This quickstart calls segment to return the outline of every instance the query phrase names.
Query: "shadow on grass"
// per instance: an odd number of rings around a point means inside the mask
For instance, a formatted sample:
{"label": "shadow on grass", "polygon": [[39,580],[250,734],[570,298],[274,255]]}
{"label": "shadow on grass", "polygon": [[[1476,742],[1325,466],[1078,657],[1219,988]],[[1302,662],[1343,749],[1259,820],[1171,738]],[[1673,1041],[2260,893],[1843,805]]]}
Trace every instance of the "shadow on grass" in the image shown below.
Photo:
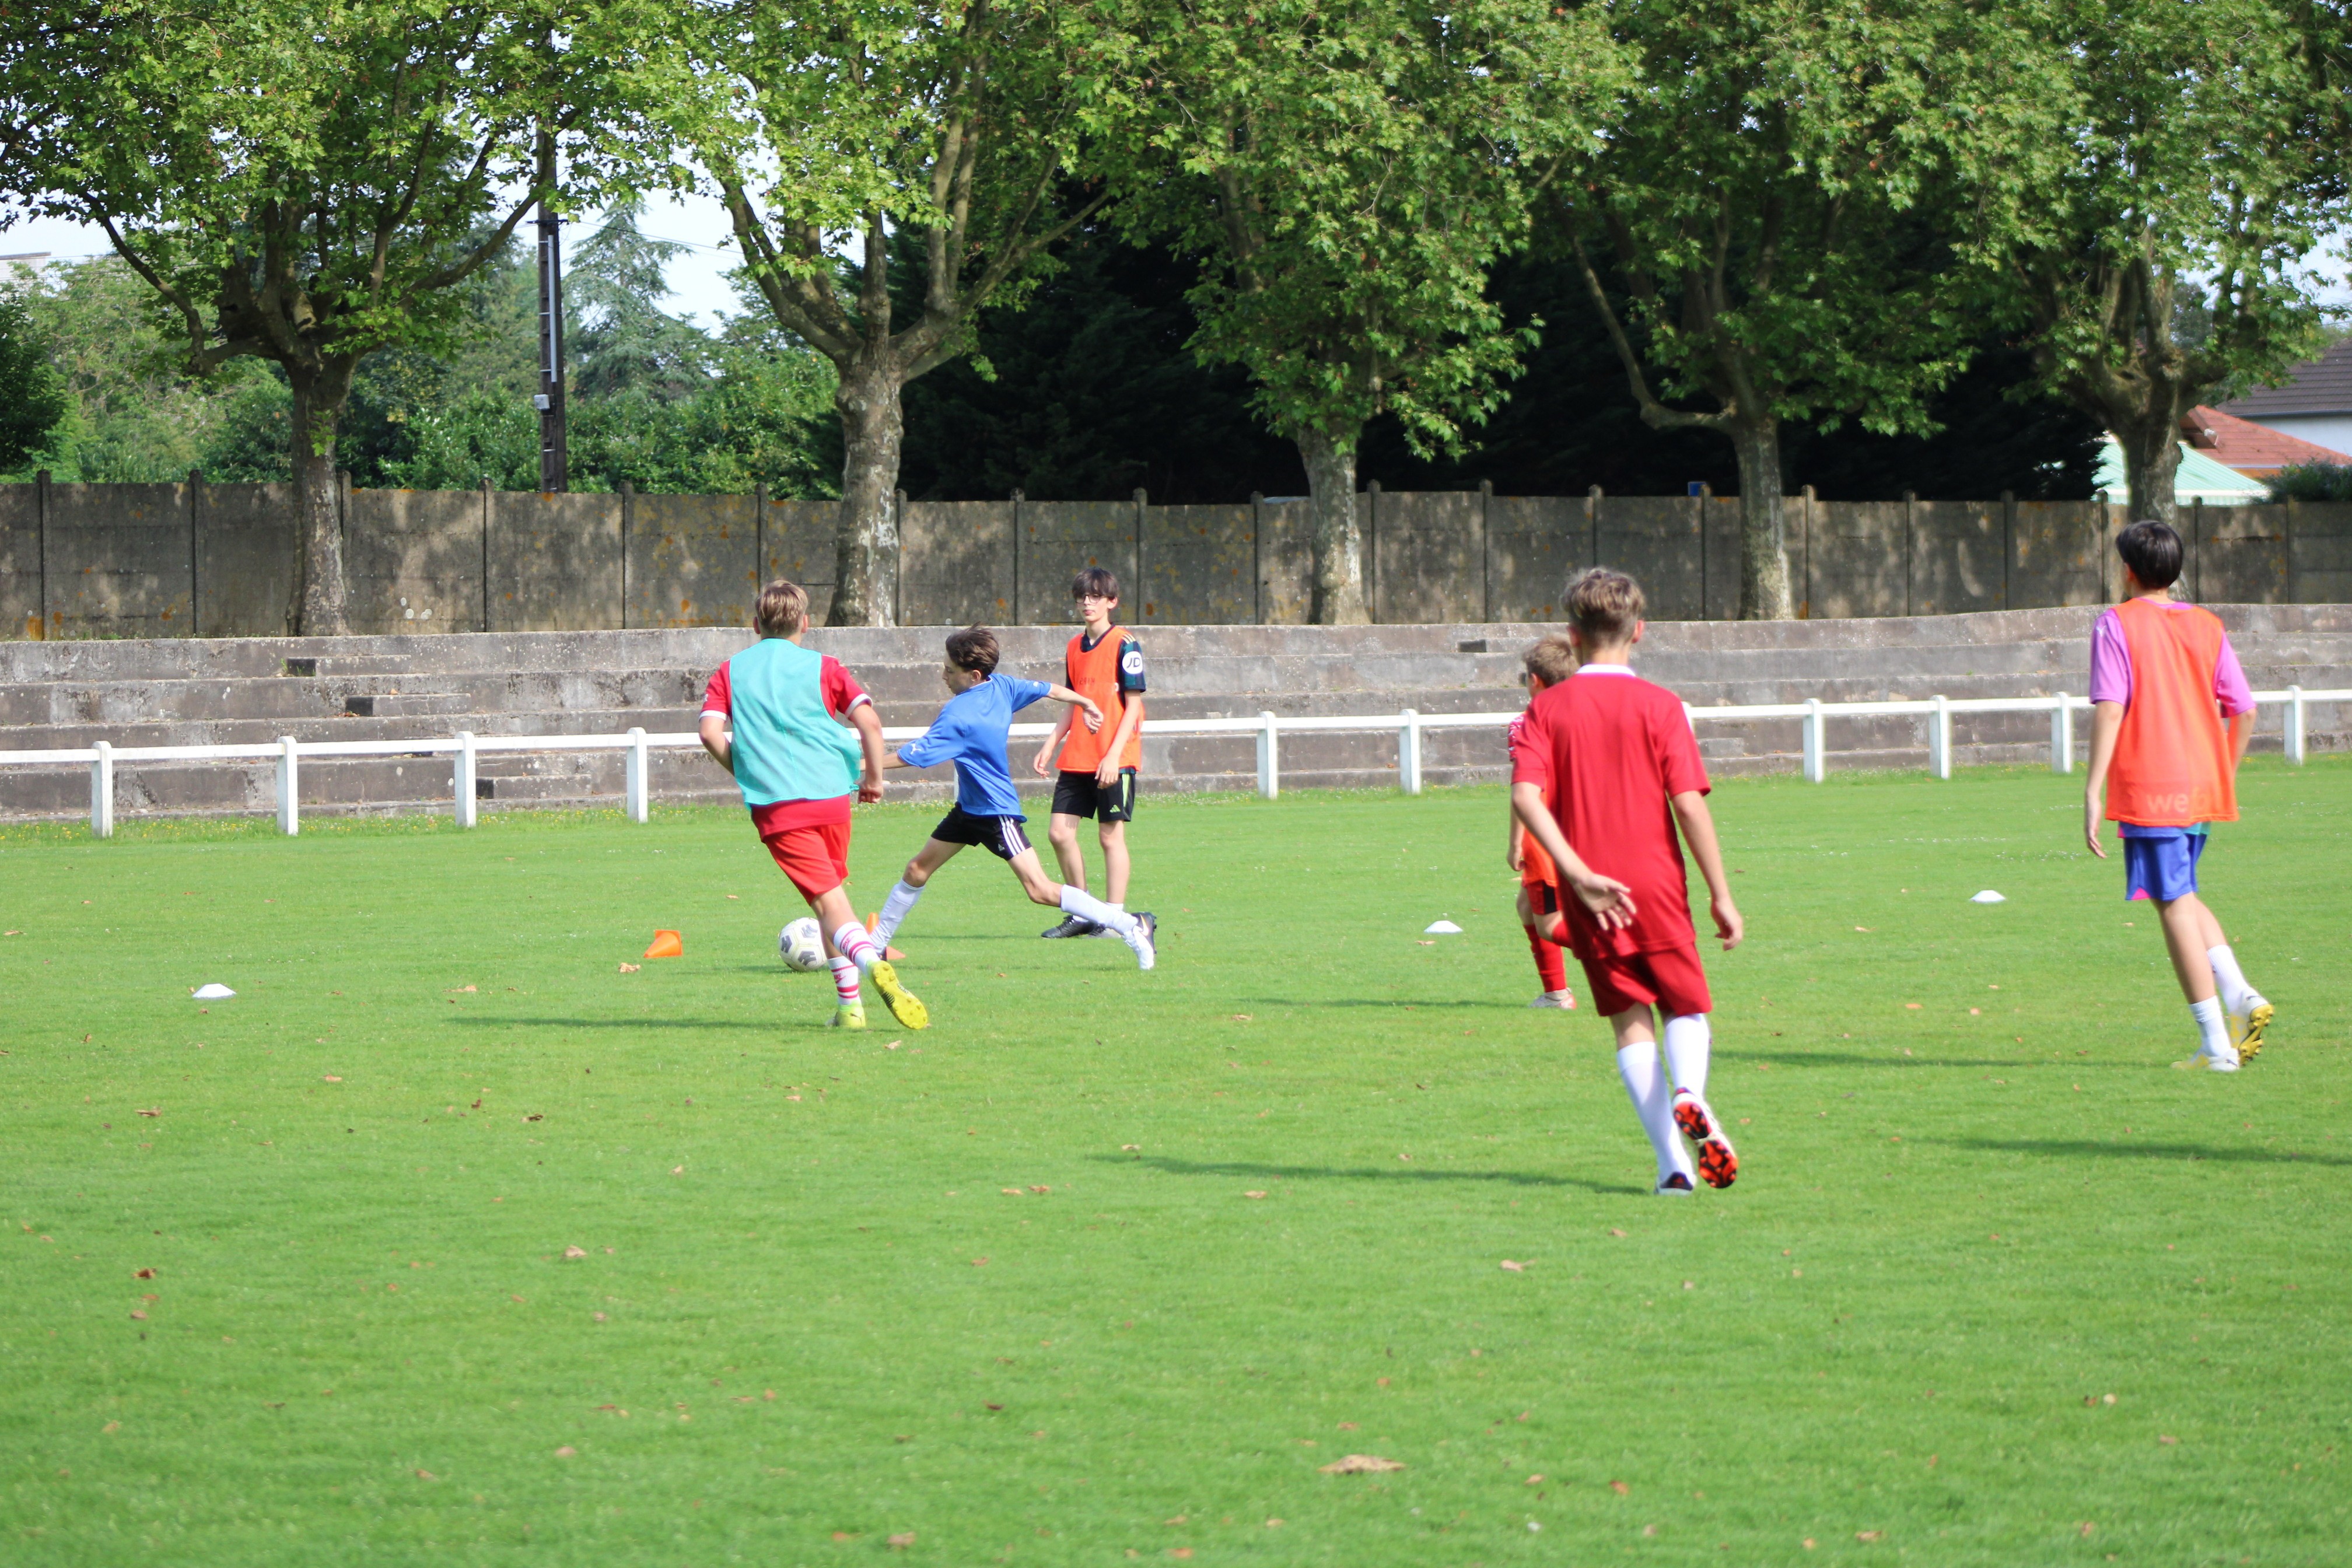
{"label": "shadow on grass", "polygon": [[1197,1162],[1161,1157],[1121,1158],[1107,1154],[1092,1156],[1098,1163],[1119,1165],[1143,1164],[1171,1174],[1284,1180],[1360,1179],[1424,1184],[1474,1182],[1542,1188],[1578,1188],[1603,1195],[1650,1196],[1649,1188],[1522,1172],[1493,1171],[1448,1171],[1378,1167],[1348,1168],[1315,1165],[1286,1165],[1239,1161]]}
{"label": "shadow on grass", "polygon": [[2302,1163],[2335,1167],[2352,1166],[2352,1156],[2263,1149],[2231,1148],[2198,1143],[2105,1142],[2090,1140],[1953,1139],[1920,1141],[1943,1142],[1950,1146],[1985,1151],[2042,1154],[2062,1158],[2143,1159],[2231,1163]]}
{"label": "shadow on grass", "polygon": [[1718,1047],[1714,1050],[1712,1058],[1716,1063],[1751,1061],[1790,1067],[1824,1067],[1990,1068],[2015,1071],[2054,1065],[2011,1058],[2005,1059],[1954,1058],[1902,1056],[1897,1052],[1879,1056],[1848,1052],[1832,1052],[1727,1050]]}

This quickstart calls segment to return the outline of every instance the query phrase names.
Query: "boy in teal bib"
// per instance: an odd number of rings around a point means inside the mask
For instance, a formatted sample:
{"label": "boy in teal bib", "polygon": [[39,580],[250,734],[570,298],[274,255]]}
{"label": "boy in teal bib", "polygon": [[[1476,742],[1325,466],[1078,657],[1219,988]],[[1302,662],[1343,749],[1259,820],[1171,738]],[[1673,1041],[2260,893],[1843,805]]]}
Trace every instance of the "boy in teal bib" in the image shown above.
{"label": "boy in teal bib", "polygon": [[860,975],[869,976],[899,1023],[916,1030],[929,1026],[926,1006],[902,986],[884,951],[856,920],[845,889],[852,797],[870,803],[883,798],[883,729],[868,695],[836,660],[800,646],[807,628],[807,595],[799,585],[779,579],[761,590],[753,622],[762,639],[722,665],[707,685],[698,730],[704,747],[735,778],[761,841],[817,919],[836,987],[835,1026],[864,1028]]}

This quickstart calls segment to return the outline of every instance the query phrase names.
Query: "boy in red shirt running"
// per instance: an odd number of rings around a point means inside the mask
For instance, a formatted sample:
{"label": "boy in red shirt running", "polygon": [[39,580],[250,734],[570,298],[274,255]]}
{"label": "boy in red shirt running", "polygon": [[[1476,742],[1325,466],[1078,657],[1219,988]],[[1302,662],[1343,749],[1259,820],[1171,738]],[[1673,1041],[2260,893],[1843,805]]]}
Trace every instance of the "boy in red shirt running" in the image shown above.
{"label": "boy in red shirt running", "polygon": [[2098,617],[2093,634],[2090,694],[2095,710],[2085,798],[2084,837],[2091,851],[2103,860],[2102,817],[2117,822],[2126,867],[2126,900],[2150,898],[2158,907],[2168,952],[2200,1037],[2200,1049],[2180,1067],[2230,1072],[2258,1054],[2275,1010],[2247,981],[2216,918],[2199,895],[2198,869],[2210,823],[2237,820],[2233,777],[2251,742],[2256,702],[2218,616],[2171,598],[2184,554],[2179,534],[2161,521],[2142,521],[2121,531],[2116,544],[2125,568],[2127,598]]}
{"label": "boy in red shirt running", "polygon": [[[1513,808],[1530,837],[1551,855],[1561,873],[1563,918],[1544,921],[1546,933],[1573,948],[1585,971],[1596,1007],[1614,1028],[1621,1077],[1657,1155],[1658,1194],[1688,1195],[1694,1169],[1677,1131],[1697,1144],[1697,1177],[1720,1189],[1736,1180],[1738,1157],[1706,1099],[1711,999],[1698,953],[1676,828],[1688,844],[1709,889],[1713,921],[1726,952],[1743,940],[1743,921],[1731,896],[1706,796],[1709,783],[1680,701],[1670,691],[1635,677],[1628,661],[1643,631],[1642,590],[1630,575],[1595,567],[1569,586],[1570,637],[1581,663],[1575,675],[1531,701],[1513,777]],[[1673,1089],[1660,1080],[1653,1005],[1664,1016],[1664,1051]]]}
{"label": "boy in red shirt running", "polygon": [[[1511,869],[1522,878],[1517,903],[1542,988],[1530,1008],[1572,1010],[1576,1001],[1568,986],[1561,947],[1542,935],[1537,921],[1556,917],[1560,910],[1556,868],[1543,847],[1531,840],[1513,812],[1510,822],[1507,859]],[[1572,676],[1577,666],[1573,647],[1563,637],[1554,636],[1531,646],[1524,656],[1524,679],[1531,700]],[[1525,714],[1510,723],[1506,744],[1515,763],[1525,736]]]}
{"label": "boy in red shirt running", "polygon": [[866,1028],[859,978],[863,970],[902,1026],[914,1029],[928,1027],[928,1010],[898,980],[883,950],[857,921],[845,891],[852,795],[867,803],[882,799],[883,730],[868,696],[837,661],[800,646],[807,626],[807,595],[798,584],[778,579],[761,589],[753,617],[761,640],[720,666],[708,684],[698,730],[707,752],[736,779],[761,840],[814,913],[836,986],[835,1027]]}

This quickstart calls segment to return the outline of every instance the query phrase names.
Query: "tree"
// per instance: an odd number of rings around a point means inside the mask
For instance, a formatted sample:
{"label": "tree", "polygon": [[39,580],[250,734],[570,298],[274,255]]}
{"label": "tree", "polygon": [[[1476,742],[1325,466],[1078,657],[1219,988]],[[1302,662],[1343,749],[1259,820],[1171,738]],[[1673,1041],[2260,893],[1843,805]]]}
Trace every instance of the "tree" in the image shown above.
{"label": "tree", "polygon": [[22,299],[14,291],[0,288],[0,472],[15,468],[46,447],[52,433],[66,417],[69,400],[50,359],[49,348]]}
{"label": "tree", "polygon": [[1712,429],[1730,440],[1737,458],[1742,521],[1740,616],[1781,619],[1794,615],[1782,507],[1781,426],[1801,419],[1827,428],[1851,416],[1869,431],[1927,433],[1928,397],[1962,368],[1988,310],[1974,216],[1999,171],[1992,159],[2023,134],[2027,50],[1993,9],[1903,0],[1865,7],[1817,6],[1805,0],[1619,0],[1609,14],[1617,38],[1638,56],[1641,72],[1582,165],[1557,187],[1591,302],[1609,331],[1643,419],[1654,429]]}
{"label": "tree", "polygon": [[567,333],[574,394],[586,398],[635,387],[669,401],[692,395],[708,377],[709,340],[691,324],[662,310],[668,265],[688,249],[681,243],[653,238],[642,233],[643,199],[632,194],[610,205],[589,237],[572,254],[564,281],[565,303],[574,321]]}
{"label": "tree", "polygon": [[1016,489],[1040,500],[1125,500],[1139,487],[1163,504],[1235,502],[1253,493],[1297,494],[1306,485],[1296,445],[1268,432],[1251,409],[1249,378],[1238,365],[1201,363],[1187,346],[1198,325],[1185,298],[1200,268],[1160,246],[1129,246],[1105,226],[1088,226],[1064,244],[1055,268],[1017,310],[990,310],[979,320],[974,356],[942,367],[908,389],[903,489],[925,500],[1000,499]]}
{"label": "tree", "polygon": [[[1079,142],[1118,118],[1127,40],[1099,9],[1055,0],[948,0],[936,5],[881,0],[704,0],[691,47],[703,96],[685,105],[677,121],[730,211],[747,271],[777,323],[833,363],[844,450],[832,625],[889,625],[898,532],[894,504],[904,430],[902,391],[908,383],[969,351],[977,310],[1015,300],[1046,261],[1051,245],[1100,204],[1098,193],[1067,212],[1055,199]],[[892,234],[916,236],[922,249],[919,309],[901,326],[892,300]]]}
{"label": "tree", "polygon": [[1412,0],[1170,0],[1150,61],[1150,136],[1103,149],[1123,201],[1117,220],[1131,233],[1162,239],[1202,265],[1192,300],[1202,323],[1192,343],[1204,361],[1240,363],[1253,375],[1260,414],[1299,448],[1313,500],[1315,561],[1311,618],[1324,624],[1369,620],[1363,538],[1355,500],[1357,450],[1366,422],[1385,412],[1400,422],[1416,450],[1452,447],[1494,406],[1520,345],[1484,291],[1487,267],[1525,238],[1530,203],[1567,146],[1589,132],[1579,114],[1612,84],[1614,53],[1584,8],[1563,13],[1544,0],[1474,0],[1441,6]]}
{"label": "tree", "polygon": [[628,67],[651,23],[631,4],[442,4],[437,0],[352,0],[327,7],[289,0],[127,0],[101,10],[39,0],[13,14],[8,26],[40,36],[42,72],[3,77],[30,130],[14,150],[9,171],[43,211],[102,226],[123,260],[149,284],[184,341],[189,370],[200,375],[244,355],[268,361],[284,374],[292,402],[287,428],[302,513],[296,628],[319,635],[345,629],[345,598],[335,480],[338,426],[362,359],[385,346],[444,343],[464,311],[460,287],[501,254],[527,208],[543,195],[592,193],[614,164],[614,138],[627,121]]}
{"label": "tree", "polygon": [[2340,214],[2346,144],[2339,21],[2326,6],[2294,12],[2269,0],[2047,1],[2031,13],[2045,57],[2057,120],[2032,180],[2035,199],[2015,211],[2006,263],[2032,313],[2037,363],[2048,386],[2105,421],[2121,446],[2133,516],[2173,521],[2181,420],[2194,407],[2283,372],[2324,347],[2326,314],[2298,268]]}

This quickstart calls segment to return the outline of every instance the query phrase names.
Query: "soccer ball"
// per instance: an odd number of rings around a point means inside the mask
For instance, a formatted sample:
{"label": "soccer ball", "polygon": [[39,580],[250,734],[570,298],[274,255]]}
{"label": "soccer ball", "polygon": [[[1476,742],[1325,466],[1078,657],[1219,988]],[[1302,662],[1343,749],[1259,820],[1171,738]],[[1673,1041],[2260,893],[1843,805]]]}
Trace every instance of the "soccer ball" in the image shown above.
{"label": "soccer ball", "polygon": [[780,933],[778,944],[780,954],[787,967],[798,972],[812,973],[827,969],[827,962],[817,921],[812,917],[802,917],[785,925]]}

